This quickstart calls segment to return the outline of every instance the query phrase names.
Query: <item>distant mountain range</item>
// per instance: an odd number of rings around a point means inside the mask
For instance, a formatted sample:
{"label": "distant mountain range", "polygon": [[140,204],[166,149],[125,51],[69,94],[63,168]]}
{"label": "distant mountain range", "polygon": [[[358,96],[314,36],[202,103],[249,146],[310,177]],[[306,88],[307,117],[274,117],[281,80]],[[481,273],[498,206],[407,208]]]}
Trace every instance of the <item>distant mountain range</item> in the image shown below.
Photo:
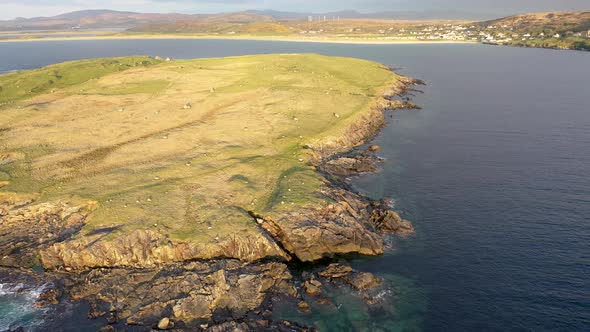
{"label": "distant mountain range", "polygon": [[251,10],[246,12],[268,16],[278,19],[305,19],[310,16],[315,17],[337,17],[351,19],[383,19],[406,20],[477,20],[488,19],[498,17],[498,15],[476,13],[463,11],[441,10],[417,11],[387,11],[375,13],[362,13],[352,10],[322,13],[305,13],[285,12],[270,10]]}
{"label": "distant mountain range", "polygon": [[0,29],[5,30],[18,30],[41,29],[54,30],[67,29],[79,27],[92,29],[103,28],[127,28],[156,22],[161,23],[171,23],[178,20],[197,19],[202,15],[168,14],[150,14],[104,10],[87,10],[68,13],[50,17],[20,18],[4,21],[0,21]]}
{"label": "distant mountain range", "polygon": [[75,28],[96,29],[112,28],[127,29],[149,24],[162,24],[180,21],[227,22],[251,22],[296,19],[306,19],[310,16],[315,17],[339,17],[343,19],[381,19],[414,20],[448,19],[461,20],[478,20],[493,17],[472,13],[456,11],[428,11],[420,12],[404,11],[373,13],[360,13],[352,10],[326,13],[300,13],[265,10],[253,10],[233,13],[211,14],[179,14],[175,13],[161,14],[142,13],[107,10],[86,10],[67,13],[50,17],[20,18],[12,20],[0,21],[0,30],[59,30]]}

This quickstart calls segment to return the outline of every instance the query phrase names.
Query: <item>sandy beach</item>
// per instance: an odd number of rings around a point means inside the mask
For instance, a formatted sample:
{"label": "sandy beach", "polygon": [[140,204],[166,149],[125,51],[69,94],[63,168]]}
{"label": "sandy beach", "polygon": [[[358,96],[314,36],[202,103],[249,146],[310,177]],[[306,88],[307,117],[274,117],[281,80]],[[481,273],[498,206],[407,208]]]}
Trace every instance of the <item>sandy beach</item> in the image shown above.
{"label": "sandy beach", "polygon": [[476,43],[472,41],[436,40],[412,40],[390,39],[362,38],[333,37],[327,36],[308,37],[288,36],[263,36],[241,35],[225,36],[227,35],[187,35],[165,34],[134,34],[124,35],[119,34],[115,35],[83,36],[73,36],[67,37],[61,36],[36,38],[32,37],[28,38],[12,38],[0,39],[0,43],[5,42],[62,41],[101,40],[143,40],[166,39],[179,39],[188,40],[192,39],[199,40],[209,40],[213,39],[220,40],[242,40],[265,41],[300,42],[323,43],[354,44],[368,44],[372,45],[391,44],[453,44]]}

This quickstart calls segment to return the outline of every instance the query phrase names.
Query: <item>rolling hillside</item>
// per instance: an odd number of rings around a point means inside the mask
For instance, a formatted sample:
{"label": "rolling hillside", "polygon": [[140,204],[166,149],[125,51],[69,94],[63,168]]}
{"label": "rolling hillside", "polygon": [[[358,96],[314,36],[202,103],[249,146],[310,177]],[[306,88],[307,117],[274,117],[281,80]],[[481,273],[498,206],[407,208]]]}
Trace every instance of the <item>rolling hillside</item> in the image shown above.
{"label": "rolling hillside", "polygon": [[526,30],[530,33],[539,33],[545,31],[545,33],[559,33],[564,34],[570,32],[575,33],[590,30],[590,11],[583,11],[581,12],[565,12],[543,13],[536,13],[517,15],[479,23],[482,26],[492,26],[507,27],[516,30]]}

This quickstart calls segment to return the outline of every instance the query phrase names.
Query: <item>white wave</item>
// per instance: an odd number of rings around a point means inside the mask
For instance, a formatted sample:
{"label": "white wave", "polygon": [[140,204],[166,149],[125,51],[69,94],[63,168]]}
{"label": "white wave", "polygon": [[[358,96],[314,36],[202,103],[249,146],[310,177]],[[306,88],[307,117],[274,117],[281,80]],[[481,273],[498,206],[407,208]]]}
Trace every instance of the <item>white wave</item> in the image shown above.
{"label": "white wave", "polygon": [[46,308],[37,308],[33,305],[48,285],[36,287],[19,283],[0,283],[0,331],[6,330],[20,326],[31,328],[40,325],[43,321],[43,317],[47,310]]}

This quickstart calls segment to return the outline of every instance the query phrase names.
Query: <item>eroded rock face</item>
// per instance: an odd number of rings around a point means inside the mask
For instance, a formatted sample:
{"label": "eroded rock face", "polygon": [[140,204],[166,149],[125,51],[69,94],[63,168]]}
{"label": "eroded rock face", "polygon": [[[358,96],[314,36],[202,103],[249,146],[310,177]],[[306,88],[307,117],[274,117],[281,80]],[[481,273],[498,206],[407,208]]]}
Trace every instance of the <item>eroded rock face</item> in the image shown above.
{"label": "eroded rock face", "polygon": [[381,280],[372,274],[367,272],[357,272],[345,278],[346,282],[350,284],[354,288],[361,291],[371,289],[376,287],[381,284]]}
{"label": "eroded rock face", "polygon": [[325,278],[333,279],[342,278],[348,276],[353,271],[352,267],[349,266],[336,263],[332,263],[318,273],[321,276]]}
{"label": "eroded rock face", "polygon": [[28,195],[21,195],[5,193],[0,193],[0,266],[29,267],[38,264],[37,258],[40,250],[47,248],[54,244],[66,240],[81,230],[89,211],[83,206],[73,205],[67,202],[53,202],[35,203],[35,197]]}
{"label": "eroded rock face", "polygon": [[98,318],[114,312],[118,320],[130,325],[157,326],[164,318],[168,318],[168,327],[173,323],[175,327],[198,326],[214,320],[243,319],[246,314],[261,306],[268,296],[275,293],[288,294],[295,294],[290,281],[292,277],[284,263],[245,264],[234,259],[203,263],[196,262],[185,264],[175,264],[156,269],[129,270],[125,269],[95,269],[82,274],[80,278],[73,278],[68,281],[69,295],[75,300],[86,300],[97,305],[94,310]]}
{"label": "eroded rock face", "polygon": [[370,173],[378,171],[376,165],[379,161],[378,158],[368,154],[362,153],[364,154],[359,154],[352,157],[342,157],[331,160],[324,163],[321,165],[322,170],[332,175],[347,177],[354,176],[364,173]]}
{"label": "eroded rock face", "polygon": [[322,194],[335,203],[319,209],[309,208],[300,208],[270,217],[262,217],[257,219],[260,225],[291,254],[295,256],[302,261],[313,261],[339,254],[356,253],[368,255],[378,255],[383,253],[383,240],[371,223],[371,213],[369,204],[361,199],[358,195],[340,188],[326,187]]}
{"label": "eroded rock face", "polygon": [[249,262],[271,257],[287,261],[291,257],[281,249],[274,241],[263,234],[243,236],[241,235],[230,238],[213,245],[209,244],[206,245],[194,242],[187,243],[170,241],[165,235],[154,231],[144,230],[136,230],[127,235],[118,237],[113,240],[103,240],[100,235],[94,236],[87,236],[75,240],[55,244],[45,250],[41,250],[41,260],[44,267],[49,268],[68,267],[76,269],[98,267],[131,267],[140,268],[151,267],[172,262],[181,262],[196,259],[213,259],[223,257],[234,258]]}
{"label": "eroded rock face", "polygon": [[409,234],[414,233],[414,229],[413,225],[409,221],[402,219],[398,213],[389,209],[385,210],[377,209],[373,211],[372,222],[380,231],[384,232],[388,232],[400,234]]}

